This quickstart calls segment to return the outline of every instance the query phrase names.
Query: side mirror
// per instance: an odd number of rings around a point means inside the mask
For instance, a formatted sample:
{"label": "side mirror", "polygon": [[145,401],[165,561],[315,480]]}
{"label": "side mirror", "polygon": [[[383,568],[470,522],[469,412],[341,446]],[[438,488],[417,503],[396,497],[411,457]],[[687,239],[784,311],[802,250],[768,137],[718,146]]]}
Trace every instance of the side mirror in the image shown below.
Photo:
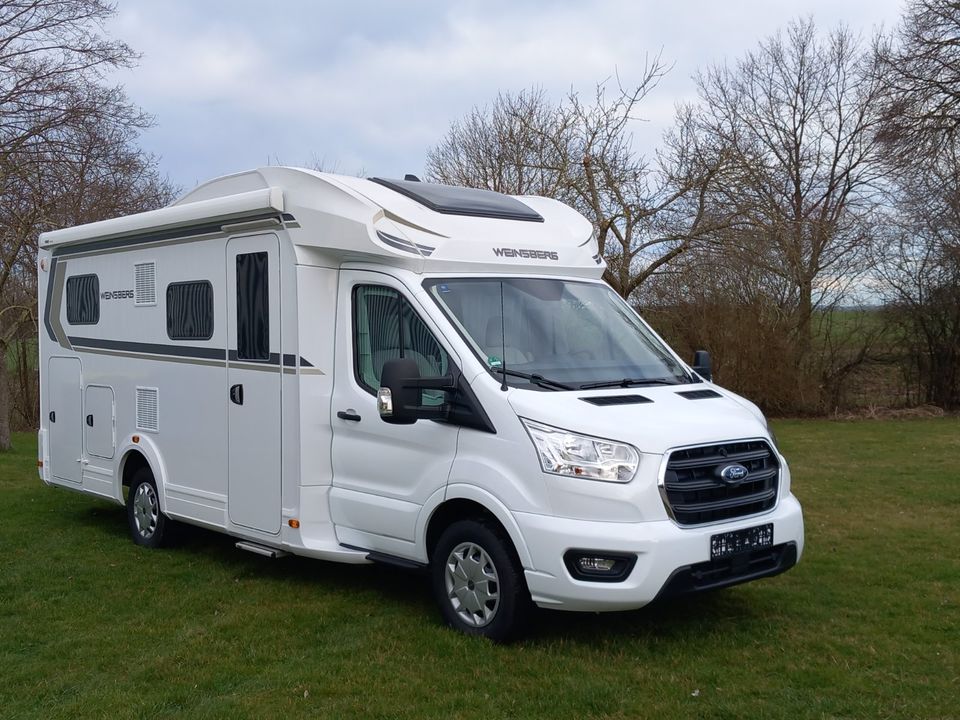
{"label": "side mirror", "polygon": [[449,391],[455,389],[456,384],[453,376],[421,378],[418,364],[410,358],[397,358],[384,363],[381,374],[380,388],[377,393],[378,413],[383,421],[392,424],[413,424],[419,419],[434,419],[446,417],[446,408],[439,406],[423,406],[423,389]]}
{"label": "side mirror", "polygon": [[708,351],[703,350],[699,350],[694,353],[693,366],[693,370],[707,381],[712,381],[712,364],[711,357]]}
{"label": "side mirror", "polygon": [[382,369],[380,387],[377,394],[378,413],[383,421],[392,424],[414,424],[418,418],[411,412],[412,408],[420,405],[421,394],[417,388],[413,387],[411,381],[420,380],[419,367],[414,360],[407,358],[399,358],[385,362]]}

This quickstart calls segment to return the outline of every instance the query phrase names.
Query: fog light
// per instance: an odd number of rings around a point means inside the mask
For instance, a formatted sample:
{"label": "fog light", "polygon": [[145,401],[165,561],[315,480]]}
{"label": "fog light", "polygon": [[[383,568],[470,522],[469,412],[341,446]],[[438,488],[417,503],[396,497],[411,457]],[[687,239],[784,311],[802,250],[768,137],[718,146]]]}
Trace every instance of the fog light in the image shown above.
{"label": "fog light", "polygon": [[581,550],[574,549],[566,552],[564,556],[564,562],[572,577],[578,580],[600,582],[621,582],[628,577],[636,562],[636,555],[630,554],[609,553],[601,551]]}
{"label": "fog light", "polygon": [[577,560],[578,569],[582,572],[590,573],[591,572],[608,573],[612,571],[616,564],[615,560],[609,558],[593,557],[582,557]]}

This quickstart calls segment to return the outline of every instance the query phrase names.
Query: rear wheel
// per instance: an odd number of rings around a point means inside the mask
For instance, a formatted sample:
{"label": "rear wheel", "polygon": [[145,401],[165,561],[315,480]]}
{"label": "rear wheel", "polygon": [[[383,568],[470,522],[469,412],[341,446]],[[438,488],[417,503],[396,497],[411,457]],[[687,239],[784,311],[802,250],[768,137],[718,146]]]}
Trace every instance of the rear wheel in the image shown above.
{"label": "rear wheel", "polygon": [[443,532],[434,550],[431,562],[432,589],[447,625],[467,634],[483,636],[498,642],[504,642],[514,638],[523,630],[529,616],[531,604],[521,565],[512,544],[501,528],[492,523],[475,520],[463,520],[454,523]]}
{"label": "rear wheel", "polygon": [[150,548],[162,547],[168,531],[168,519],[161,513],[157,487],[149,467],[141,467],[134,475],[131,482],[127,499],[127,516],[132,539],[136,544]]}

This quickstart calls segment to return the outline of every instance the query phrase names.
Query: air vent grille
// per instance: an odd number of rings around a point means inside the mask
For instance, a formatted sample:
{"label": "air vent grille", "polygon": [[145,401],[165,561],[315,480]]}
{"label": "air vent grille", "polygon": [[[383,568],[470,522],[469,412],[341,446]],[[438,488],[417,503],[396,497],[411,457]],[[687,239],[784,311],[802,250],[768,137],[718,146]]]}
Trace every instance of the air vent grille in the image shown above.
{"label": "air vent grille", "polygon": [[158,407],[158,388],[152,388],[136,387],[136,421],[137,429],[147,431],[157,432],[159,428]]}
{"label": "air vent grille", "polygon": [[135,264],[135,306],[153,306],[157,304],[156,285],[156,262],[152,262],[139,263]]}
{"label": "air vent grille", "polygon": [[645,396],[632,394],[634,395],[608,395],[588,397],[581,397],[580,399],[586,402],[599,406],[605,406],[649,403],[654,402]]}
{"label": "air vent grille", "polygon": [[688,399],[693,400],[716,398],[722,397],[722,395],[710,389],[701,389],[703,390],[683,391],[677,393],[677,394]]}

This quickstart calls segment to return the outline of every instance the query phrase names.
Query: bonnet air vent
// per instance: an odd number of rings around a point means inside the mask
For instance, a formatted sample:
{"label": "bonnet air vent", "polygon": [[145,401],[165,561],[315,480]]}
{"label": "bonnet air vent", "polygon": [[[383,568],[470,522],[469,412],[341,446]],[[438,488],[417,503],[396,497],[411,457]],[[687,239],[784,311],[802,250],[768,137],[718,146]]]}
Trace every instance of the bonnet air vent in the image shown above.
{"label": "bonnet air vent", "polygon": [[580,399],[586,402],[599,406],[606,406],[635,404],[652,403],[653,401],[646,397],[639,395],[615,395],[611,396],[580,397]]}
{"label": "bonnet air vent", "polygon": [[157,304],[156,293],[156,262],[146,262],[134,264],[135,273],[134,304],[137,306],[152,306]]}
{"label": "bonnet air vent", "polygon": [[136,387],[136,423],[137,429],[141,430],[158,432],[158,389],[154,388]]}
{"label": "bonnet air vent", "polygon": [[493,191],[405,180],[370,178],[371,182],[379,184],[403,195],[436,212],[444,214],[538,222],[544,222],[543,217],[527,205],[513,197]]}
{"label": "bonnet air vent", "polygon": [[690,400],[708,399],[711,398],[720,398],[722,395],[712,390],[706,389],[701,390],[685,391],[675,393]]}

